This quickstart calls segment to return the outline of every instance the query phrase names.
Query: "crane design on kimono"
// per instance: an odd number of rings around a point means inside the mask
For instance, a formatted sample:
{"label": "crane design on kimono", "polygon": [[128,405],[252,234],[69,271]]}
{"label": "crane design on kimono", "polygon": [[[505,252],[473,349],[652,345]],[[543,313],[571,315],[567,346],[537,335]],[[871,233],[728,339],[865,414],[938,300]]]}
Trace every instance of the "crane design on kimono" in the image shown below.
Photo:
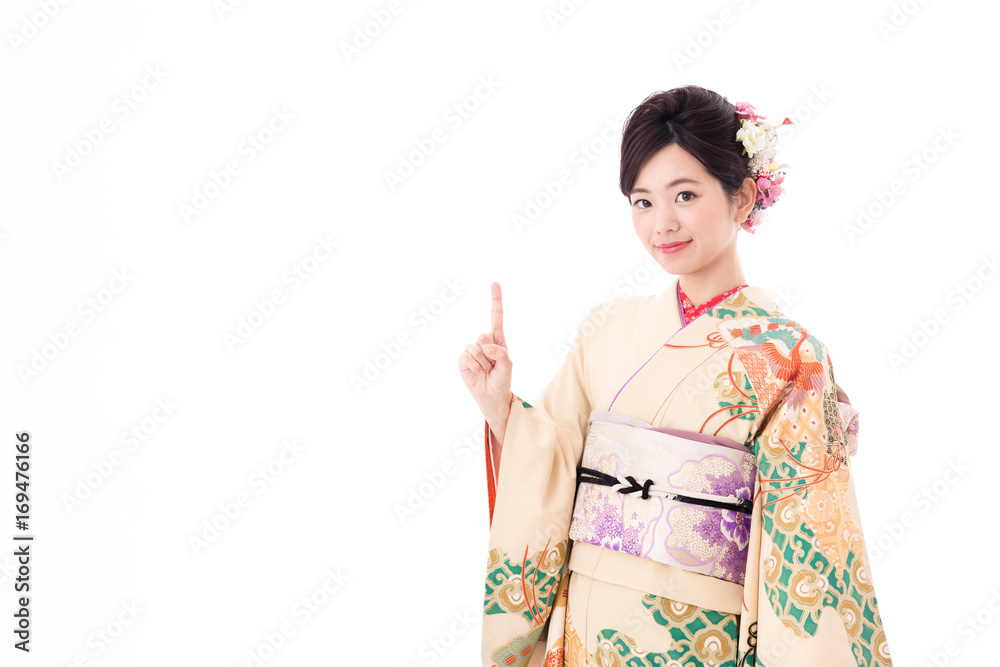
{"label": "crane design on kimono", "polygon": [[[771,375],[787,384],[786,410],[795,416],[807,397],[814,392],[822,395],[828,386],[826,365],[816,355],[814,344],[807,329],[796,322],[788,320],[783,327],[770,324],[764,332],[753,326],[746,334],[771,334],[767,340],[744,348],[757,351],[765,360]],[[763,504],[765,508],[825,482],[839,471],[846,458],[843,453],[844,443],[829,443],[819,460],[806,462],[801,459],[807,452],[815,458],[815,450],[808,447],[801,448],[798,456],[793,453],[784,439],[776,438],[787,454],[786,466],[798,474],[788,477],[761,478],[761,484],[770,484],[775,487],[764,491],[779,496]],[[786,336],[794,331],[799,336],[793,346],[789,349]]]}
{"label": "crane design on kimono", "polygon": [[826,374],[824,364],[816,358],[812,344],[804,345],[809,337],[808,331],[794,322],[790,322],[786,325],[794,327],[801,336],[787,355],[781,348],[788,349],[781,341],[772,339],[752,347],[760,351],[767,363],[770,371],[776,378],[786,382],[794,381],[788,392],[788,403],[795,408],[799,407],[807,393],[813,391],[821,394],[826,384]]}

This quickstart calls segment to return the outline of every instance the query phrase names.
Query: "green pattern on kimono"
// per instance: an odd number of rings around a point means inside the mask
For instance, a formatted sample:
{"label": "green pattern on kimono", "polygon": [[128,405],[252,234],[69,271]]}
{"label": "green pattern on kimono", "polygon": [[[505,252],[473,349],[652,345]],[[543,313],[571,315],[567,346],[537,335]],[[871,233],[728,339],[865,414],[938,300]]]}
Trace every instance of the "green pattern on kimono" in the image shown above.
{"label": "green pattern on kimono", "polygon": [[[871,665],[874,657],[872,650],[876,632],[881,626],[876,597],[868,594],[871,590],[870,585],[863,588],[859,582],[867,579],[867,573],[857,571],[863,565],[861,556],[852,549],[846,551],[845,567],[838,567],[818,549],[814,548],[816,533],[803,522],[791,530],[779,526],[775,518],[777,503],[762,511],[763,528],[770,536],[775,548],[781,554],[781,561],[775,560],[775,566],[781,568],[774,576],[780,587],[767,578],[764,583],[768,599],[779,618],[791,619],[809,635],[813,636],[818,628],[818,620],[826,607],[841,611],[846,624],[857,622],[860,626],[853,650],[861,665]],[[775,479],[801,476],[805,472],[786,463],[776,465],[766,456],[759,459],[761,476]],[[822,591],[821,605],[803,603],[802,598],[794,594],[793,589],[802,579]],[[800,501],[796,495],[784,502],[797,509],[808,501],[811,490],[804,490]],[[789,443],[792,456],[798,458],[809,443]],[[811,572],[793,568],[796,564],[807,565]],[[799,485],[790,480],[780,488],[791,488]]]}
{"label": "green pattern on kimono", "polygon": [[488,554],[487,575],[484,604],[484,614],[521,613],[532,625],[528,632],[512,638],[506,645],[499,647],[490,654],[497,665],[524,667],[533,648],[546,628],[550,610],[563,572],[569,541],[567,537],[552,547],[536,551],[528,556],[513,557],[500,547],[493,548]]}
{"label": "green pattern on kimono", "polygon": [[729,299],[725,299],[717,305],[706,310],[704,314],[717,319],[723,319],[762,316],[766,317],[773,314],[747,300],[739,306],[733,306],[726,303]]}
{"label": "green pattern on kimono", "polygon": [[[762,583],[767,599],[777,617],[801,636],[814,637],[822,614],[828,607],[839,613],[852,640],[851,649],[859,665],[878,664],[874,649],[885,641],[872,585],[863,561],[861,531],[852,518],[848,495],[849,461],[837,412],[832,365],[826,347],[795,320],[773,316],[720,323],[720,330],[747,369],[755,368],[748,379],[757,385],[749,393],[759,415],[774,411],[764,432],[757,432],[750,445],[758,464],[762,526],[774,545],[770,554],[761,553]],[[716,381],[720,407],[735,407],[735,402],[725,401]],[[768,391],[767,405],[758,405],[759,390]],[[720,317],[732,311],[719,310]],[[761,665],[759,659],[747,664]]]}
{"label": "green pattern on kimono", "polygon": [[642,599],[642,604],[651,614],[656,623],[668,629],[672,639],[671,648],[664,652],[645,651],[630,637],[622,631],[610,629],[601,630],[597,636],[597,651],[594,657],[599,665],[624,665],[628,667],[661,667],[672,663],[681,664],[685,667],[735,667],[738,641],[738,616],[700,608],[694,605],[671,603],[668,599],[647,593]]}

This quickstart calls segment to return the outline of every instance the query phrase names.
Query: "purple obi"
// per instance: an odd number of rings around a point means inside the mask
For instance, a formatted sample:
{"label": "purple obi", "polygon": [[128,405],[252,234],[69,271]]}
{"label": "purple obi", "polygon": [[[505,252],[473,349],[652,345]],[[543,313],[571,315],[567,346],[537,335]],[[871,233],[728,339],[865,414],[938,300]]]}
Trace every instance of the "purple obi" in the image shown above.
{"label": "purple obi", "polygon": [[741,443],[716,436],[673,428],[658,428],[627,415],[597,410],[591,412],[587,438],[577,477],[578,484],[569,538],[637,556],[743,585],[745,576],[756,468],[754,453]]}

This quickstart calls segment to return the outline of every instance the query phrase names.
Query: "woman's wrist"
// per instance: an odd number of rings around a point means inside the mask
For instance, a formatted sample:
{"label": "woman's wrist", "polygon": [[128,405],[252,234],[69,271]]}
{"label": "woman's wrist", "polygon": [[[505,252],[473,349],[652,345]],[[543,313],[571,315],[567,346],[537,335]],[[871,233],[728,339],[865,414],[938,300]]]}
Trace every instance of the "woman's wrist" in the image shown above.
{"label": "woman's wrist", "polygon": [[511,393],[506,404],[497,411],[492,414],[485,416],[487,422],[497,441],[501,441],[509,418],[511,405],[512,404],[513,394]]}

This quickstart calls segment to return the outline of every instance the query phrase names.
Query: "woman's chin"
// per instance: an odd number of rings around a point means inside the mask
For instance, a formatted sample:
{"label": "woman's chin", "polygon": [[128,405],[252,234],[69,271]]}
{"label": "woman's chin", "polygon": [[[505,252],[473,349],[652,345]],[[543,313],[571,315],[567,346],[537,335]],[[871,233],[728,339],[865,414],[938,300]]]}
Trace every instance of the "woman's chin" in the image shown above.
{"label": "woman's chin", "polygon": [[660,266],[668,273],[674,275],[680,275],[685,273],[684,267],[686,263],[682,260],[678,260],[665,255],[661,251],[656,251],[660,254],[655,258]]}

